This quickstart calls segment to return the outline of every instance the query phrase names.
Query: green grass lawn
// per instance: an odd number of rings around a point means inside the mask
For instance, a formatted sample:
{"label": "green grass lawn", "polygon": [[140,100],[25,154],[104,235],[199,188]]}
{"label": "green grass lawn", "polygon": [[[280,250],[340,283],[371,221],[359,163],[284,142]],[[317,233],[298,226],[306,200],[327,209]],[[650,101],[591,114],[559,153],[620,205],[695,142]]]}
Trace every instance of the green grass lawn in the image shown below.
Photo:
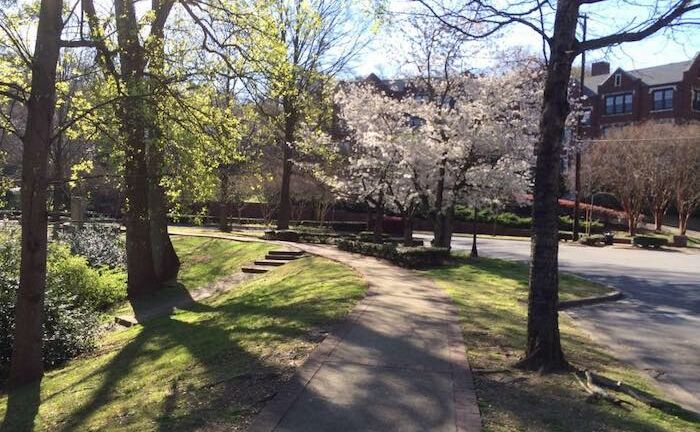
{"label": "green grass lawn", "polygon": [[[560,431],[564,432],[591,431],[621,432],[636,431],[700,431],[700,423],[694,423],[680,410],[670,414],[636,404],[629,412],[606,402],[586,403],[586,395],[570,374],[540,375],[512,370],[503,373],[475,374],[477,393],[486,431]],[[471,366],[475,369],[508,369],[521,355],[526,340],[527,294],[527,268],[521,264],[489,259],[480,259],[476,262],[461,261],[457,264],[425,272],[454,298],[461,313],[463,330]],[[637,371],[618,361],[579,330],[565,314],[560,314],[560,329],[563,347],[569,361],[577,367],[590,370],[656,394],[648,378]],[[605,288],[569,275],[562,275],[560,284],[561,300],[568,300],[603,293]],[[688,420],[679,419],[674,414],[682,416]]]}
{"label": "green grass lawn", "polygon": [[196,237],[172,236],[172,242],[182,263],[178,281],[187,287],[196,288],[212,282],[218,278],[239,271],[244,265],[251,264],[254,260],[263,258],[268,251],[276,249],[275,245],[259,242],[238,242],[227,240]]}
{"label": "green grass lawn", "polygon": [[[29,388],[8,398],[0,396],[0,418],[4,417],[9,404],[13,421],[26,424],[34,419],[35,430],[58,431],[140,431],[240,430],[250,418],[293,372],[319,340],[319,332],[347,313],[364,292],[367,286],[358,275],[347,267],[321,258],[307,257],[288,264],[225,293],[168,316],[147,321],[144,325],[106,334],[97,353],[71,362],[66,367],[48,372],[39,387]],[[183,280],[193,284],[207,283],[215,277],[201,269],[206,268],[217,274],[225,274],[225,269],[236,268],[234,262],[220,259],[232,251],[226,246],[206,239],[176,239],[176,246],[183,259]]]}

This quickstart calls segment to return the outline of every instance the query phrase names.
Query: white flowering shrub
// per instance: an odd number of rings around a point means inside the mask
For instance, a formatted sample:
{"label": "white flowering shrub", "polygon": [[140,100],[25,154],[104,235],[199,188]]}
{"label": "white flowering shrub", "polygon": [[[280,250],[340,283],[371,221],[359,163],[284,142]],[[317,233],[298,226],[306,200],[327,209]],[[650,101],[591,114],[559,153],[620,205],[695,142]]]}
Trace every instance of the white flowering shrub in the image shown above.
{"label": "white flowering shrub", "polygon": [[105,266],[115,268],[124,266],[126,258],[125,251],[125,243],[119,233],[118,227],[111,225],[101,225],[94,224],[81,227],[76,227],[72,226],[58,232],[58,240],[67,244],[70,246],[71,253],[85,257],[90,266],[95,267]]}

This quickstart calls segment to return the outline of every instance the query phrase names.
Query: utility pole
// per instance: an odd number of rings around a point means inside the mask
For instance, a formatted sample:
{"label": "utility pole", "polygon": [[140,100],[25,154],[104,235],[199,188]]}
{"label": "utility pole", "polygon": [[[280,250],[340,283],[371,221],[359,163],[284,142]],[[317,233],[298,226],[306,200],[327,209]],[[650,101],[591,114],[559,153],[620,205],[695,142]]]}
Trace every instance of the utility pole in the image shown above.
{"label": "utility pole", "polygon": [[[573,231],[572,235],[573,241],[577,241],[579,238],[579,215],[581,195],[581,178],[580,174],[581,164],[581,153],[582,131],[582,126],[583,114],[580,114],[578,120],[577,135],[575,139],[576,144],[575,153],[575,202],[573,214]],[[585,50],[581,54],[580,87],[580,92],[579,97],[584,96],[584,84],[586,67],[585,56]],[[582,33],[583,31],[582,40],[586,41],[587,25],[587,15],[582,15],[583,22]]]}

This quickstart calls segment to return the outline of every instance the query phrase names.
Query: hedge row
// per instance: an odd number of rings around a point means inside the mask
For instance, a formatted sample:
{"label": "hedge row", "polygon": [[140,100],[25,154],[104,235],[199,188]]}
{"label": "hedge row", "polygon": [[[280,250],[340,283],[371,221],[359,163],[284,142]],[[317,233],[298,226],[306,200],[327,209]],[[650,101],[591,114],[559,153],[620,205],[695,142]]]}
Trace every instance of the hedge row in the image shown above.
{"label": "hedge row", "polygon": [[668,244],[668,239],[660,237],[639,235],[632,238],[632,243],[634,246],[638,246],[646,248],[659,248]]}
{"label": "hedge row", "polygon": [[[527,229],[532,226],[532,217],[522,217],[510,212],[506,212],[494,214],[487,210],[477,211],[476,218],[477,223],[495,223],[505,227]],[[455,216],[457,220],[468,222],[473,221],[475,211],[458,205],[455,209]],[[573,218],[567,215],[559,216],[559,230],[564,231],[568,231],[572,229],[573,223]],[[594,233],[602,233],[604,229],[604,225],[598,221],[594,221],[590,223],[590,231]],[[589,222],[581,221],[581,231],[587,231]]]}
{"label": "hedge row", "polygon": [[448,248],[425,247],[400,247],[393,243],[388,243],[380,244],[344,239],[338,239],[335,244],[342,250],[385,259],[400,266],[410,268],[422,268],[440,265],[447,261],[450,256],[450,252]]}

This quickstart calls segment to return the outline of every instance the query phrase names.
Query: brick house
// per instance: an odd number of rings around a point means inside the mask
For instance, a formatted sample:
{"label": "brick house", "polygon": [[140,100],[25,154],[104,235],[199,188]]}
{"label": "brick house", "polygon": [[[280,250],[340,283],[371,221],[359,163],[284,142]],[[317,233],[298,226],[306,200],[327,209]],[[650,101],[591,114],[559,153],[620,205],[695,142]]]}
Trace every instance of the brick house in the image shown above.
{"label": "brick house", "polygon": [[629,71],[619,68],[611,72],[609,62],[593,62],[590,72],[586,76],[584,82],[584,93],[588,98],[585,104],[588,108],[584,115],[583,132],[585,136],[591,138],[603,135],[607,128],[626,125],[649,120],[682,122],[700,121],[700,52],[691,60]]}

